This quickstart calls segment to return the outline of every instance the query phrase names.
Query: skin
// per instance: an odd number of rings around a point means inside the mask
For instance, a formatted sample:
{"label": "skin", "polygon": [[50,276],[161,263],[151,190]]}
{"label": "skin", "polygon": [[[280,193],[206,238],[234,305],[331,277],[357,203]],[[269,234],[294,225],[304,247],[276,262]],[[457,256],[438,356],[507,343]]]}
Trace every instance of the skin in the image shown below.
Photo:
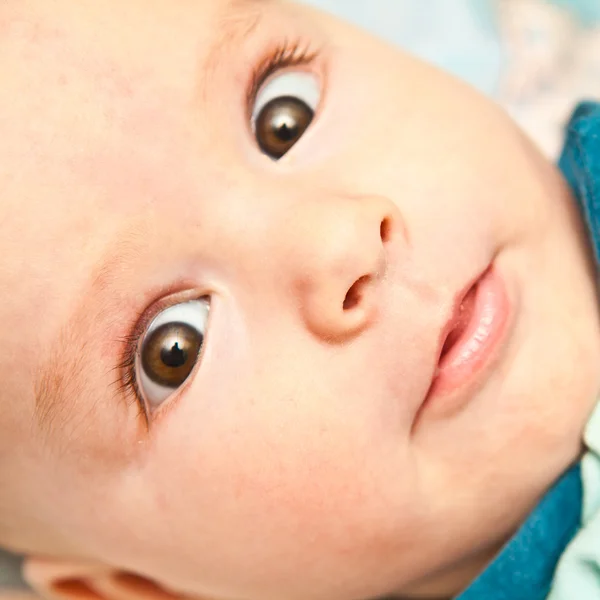
{"label": "skin", "polygon": [[[354,600],[380,597],[443,598],[459,592],[485,566],[554,481],[581,453],[581,433],[600,388],[600,330],[589,252],[572,198],[561,178],[500,111],[464,85],[358,31],[311,10],[280,2],[263,3],[261,20],[246,39],[223,47],[205,66],[223,2],[182,0],[26,1],[4,3],[1,16],[0,111],[0,275],[3,359],[0,376],[0,544],[33,557],[28,574],[40,590],[62,597],[57,582],[85,580],[103,598],[124,598],[121,571],[154,581],[167,594],[235,600]],[[507,286],[512,322],[492,367],[456,410],[419,410],[432,379],[440,336],[459,290],[491,264]],[[147,418],[134,395],[111,384],[122,375],[123,339],[155,302],[170,304],[206,296],[211,298],[210,320],[201,359],[187,382]],[[312,127],[279,163],[258,150],[245,105],[244,84],[277,35],[322,51],[314,63],[292,69],[316,74],[323,90]],[[58,382],[73,374],[52,412],[36,410],[39,372],[49,368]],[[122,258],[112,276],[101,266],[108,256]],[[344,299],[357,281],[356,303],[344,311]],[[63,345],[69,355],[50,358]]]}

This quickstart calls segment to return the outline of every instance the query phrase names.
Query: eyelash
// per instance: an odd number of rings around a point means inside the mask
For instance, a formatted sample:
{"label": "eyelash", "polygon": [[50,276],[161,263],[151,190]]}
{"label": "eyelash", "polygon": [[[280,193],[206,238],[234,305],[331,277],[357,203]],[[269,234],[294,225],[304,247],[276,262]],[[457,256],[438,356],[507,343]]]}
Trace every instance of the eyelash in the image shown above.
{"label": "eyelash", "polygon": [[252,71],[247,93],[247,109],[248,115],[252,115],[252,106],[256,99],[260,88],[270,76],[279,71],[286,68],[311,65],[319,55],[319,51],[311,50],[310,45],[299,39],[291,41],[288,38],[278,42],[267,51],[263,59],[259,61]]}
{"label": "eyelash", "polygon": [[119,373],[119,377],[115,383],[118,387],[119,391],[129,400],[136,403],[139,408],[139,416],[143,416],[148,425],[150,421],[150,417],[139,384],[135,369],[140,341],[149,326],[161,310],[165,310],[168,306],[164,306],[153,310],[148,310],[137,315],[133,329],[129,335],[125,336],[119,340],[123,344],[122,359],[120,363],[116,368]]}
{"label": "eyelash", "polygon": [[[299,40],[292,42],[286,39],[275,44],[257,64],[252,70],[247,95],[248,115],[252,113],[252,106],[260,88],[271,75],[285,68],[311,65],[319,55],[318,51],[311,51],[310,46]],[[144,417],[148,425],[150,418],[136,374],[136,363],[140,342],[148,327],[161,310],[165,310],[169,306],[163,306],[154,310],[147,310],[137,316],[133,330],[130,334],[120,339],[124,347],[122,353],[122,360],[116,368],[120,375],[117,381],[119,391],[129,400],[138,404],[140,416]]]}

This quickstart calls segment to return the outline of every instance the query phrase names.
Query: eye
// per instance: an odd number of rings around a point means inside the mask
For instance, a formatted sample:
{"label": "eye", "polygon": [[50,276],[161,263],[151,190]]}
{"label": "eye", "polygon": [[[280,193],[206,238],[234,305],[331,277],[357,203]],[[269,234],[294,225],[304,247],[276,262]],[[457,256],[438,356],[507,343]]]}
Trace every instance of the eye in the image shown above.
{"label": "eye", "polygon": [[137,372],[136,376],[140,390],[149,409],[157,408],[185,382],[195,367],[202,349],[207,325],[210,304],[208,299],[202,299],[173,306],[163,311],[152,321],[143,338],[136,363]]}
{"label": "eye", "polygon": [[276,161],[284,156],[299,140],[311,124],[319,102],[321,93],[318,79],[315,75],[305,72],[286,72],[270,79],[258,92],[252,112],[252,124],[257,143],[262,152]]}

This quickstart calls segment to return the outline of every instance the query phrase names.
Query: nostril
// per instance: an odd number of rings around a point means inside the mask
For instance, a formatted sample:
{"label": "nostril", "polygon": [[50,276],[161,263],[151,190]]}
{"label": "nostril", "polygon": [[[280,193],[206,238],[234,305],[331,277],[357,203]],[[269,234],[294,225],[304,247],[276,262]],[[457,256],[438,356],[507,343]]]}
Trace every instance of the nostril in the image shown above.
{"label": "nostril", "polygon": [[392,231],[392,225],[391,220],[388,216],[382,220],[380,227],[380,236],[381,240],[385,243],[390,239]]}
{"label": "nostril", "polygon": [[343,303],[343,309],[346,311],[355,308],[361,301],[365,286],[368,285],[371,280],[371,275],[365,275],[357,280],[350,288],[347,293]]}

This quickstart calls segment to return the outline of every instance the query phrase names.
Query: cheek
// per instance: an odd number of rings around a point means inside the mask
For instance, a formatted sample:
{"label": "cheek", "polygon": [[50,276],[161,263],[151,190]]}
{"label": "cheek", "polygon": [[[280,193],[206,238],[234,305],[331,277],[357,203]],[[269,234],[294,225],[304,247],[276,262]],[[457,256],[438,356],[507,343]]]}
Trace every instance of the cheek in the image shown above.
{"label": "cheek", "polygon": [[327,508],[329,492],[334,494],[336,510],[341,510],[340,500],[357,501],[362,485],[355,468],[357,461],[374,462],[374,455],[382,451],[381,445],[374,442],[375,427],[367,423],[373,421],[373,414],[356,404],[356,398],[339,392],[330,383],[315,376],[313,366],[305,365],[296,352],[294,356],[272,361],[268,370],[258,368],[249,378],[239,373],[208,393],[194,386],[180,404],[157,428],[156,454],[166,471],[177,470],[189,492],[199,496],[196,501],[212,507],[217,501],[223,509],[231,500],[233,512],[248,511],[244,518],[250,520],[263,517],[265,513],[284,515],[290,514],[301,520],[315,511],[333,510],[333,504]]}
{"label": "cheek", "polygon": [[413,539],[409,524],[415,516],[415,493],[409,495],[406,490],[415,489],[406,442],[378,432],[372,408],[361,408],[357,394],[343,397],[317,374],[312,360],[308,366],[313,376],[298,378],[296,369],[303,356],[296,345],[293,358],[282,350],[267,373],[252,365],[207,394],[195,383],[158,425],[139,484],[145,489],[143,529],[153,528],[152,547],[145,548],[149,560],[161,556],[161,573],[167,568],[160,545],[168,536],[178,540],[178,549],[169,560],[168,571],[187,579],[195,571],[231,578],[231,572],[250,579],[266,566],[276,574],[313,557],[316,543],[332,563],[363,560],[366,547],[373,557],[389,547],[390,539]]}
{"label": "cheek", "polygon": [[[450,249],[464,247],[456,255],[472,252],[473,248],[464,248],[465,240],[472,240],[476,230],[479,245],[495,238],[498,207],[512,197],[510,180],[506,174],[515,141],[507,121],[492,105],[464,86],[431,68],[401,54],[382,49],[361,51],[348,47],[347,54],[350,58],[339,59],[332,71],[321,128],[326,132],[324,147],[330,148],[332,173],[327,173],[328,179],[359,193],[378,193],[393,200],[398,204],[414,235],[413,244],[421,249],[432,247],[431,239],[447,239],[448,243],[434,245],[442,248],[445,256]],[[362,73],[367,84],[358,88],[349,82],[356,81],[357,73]],[[445,228],[444,237],[440,238],[441,226]],[[356,90],[350,96],[347,89]]]}

